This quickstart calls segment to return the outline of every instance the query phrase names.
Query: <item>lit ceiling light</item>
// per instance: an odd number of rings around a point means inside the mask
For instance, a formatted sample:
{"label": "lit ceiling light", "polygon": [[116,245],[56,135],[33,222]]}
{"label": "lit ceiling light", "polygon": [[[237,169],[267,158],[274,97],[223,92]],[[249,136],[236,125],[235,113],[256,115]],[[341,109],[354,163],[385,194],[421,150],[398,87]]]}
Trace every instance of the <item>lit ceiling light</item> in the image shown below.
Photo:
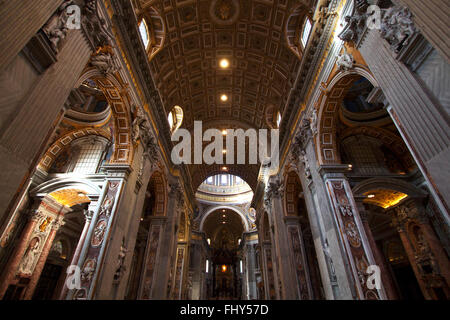
{"label": "lit ceiling light", "polygon": [[78,195],[79,197],[83,197],[86,196],[85,193],[79,192]]}
{"label": "lit ceiling light", "polygon": [[374,198],[376,196],[374,194],[370,194],[366,197],[370,198]]}
{"label": "lit ceiling light", "polygon": [[228,96],[226,94],[222,94],[220,98],[222,102],[224,102],[228,101]]}
{"label": "lit ceiling light", "polygon": [[227,171],[229,169],[226,167],[222,167],[223,172],[224,171]]}
{"label": "lit ceiling light", "polygon": [[219,62],[221,68],[223,69],[227,69],[229,67],[230,63],[228,59],[224,59],[220,60],[220,64]]}
{"label": "lit ceiling light", "polygon": [[226,265],[222,265],[222,272],[226,272],[227,270],[227,266]]}
{"label": "lit ceiling light", "polygon": [[227,217],[225,216],[227,215],[223,215],[223,218]]}
{"label": "lit ceiling light", "polygon": [[224,154],[228,153],[227,152],[227,150],[225,149],[221,152]]}
{"label": "lit ceiling light", "polygon": [[226,222],[224,221],[221,223],[226,224]]}
{"label": "lit ceiling light", "polygon": [[223,136],[227,135],[227,130],[223,130],[222,133],[222,135],[225,135]]}
{"label": "lit ceiling light", "polygon": [[222,212],[225,212],[227,210],[223,209]]}

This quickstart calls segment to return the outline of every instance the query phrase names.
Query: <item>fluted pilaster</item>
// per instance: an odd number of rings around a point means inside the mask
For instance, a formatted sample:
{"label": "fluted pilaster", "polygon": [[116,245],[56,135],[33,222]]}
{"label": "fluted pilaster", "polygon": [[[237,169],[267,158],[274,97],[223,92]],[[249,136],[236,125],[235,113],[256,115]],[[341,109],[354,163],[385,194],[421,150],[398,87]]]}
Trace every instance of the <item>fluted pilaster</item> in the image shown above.
{"label": "fluted pilaster", "polygon": [[12,61],[28,42],[48,20],[64,0],[10,0],[8,1],[2,1],[0,13],[0,52],[3,52],[0,56],[0,72]]}

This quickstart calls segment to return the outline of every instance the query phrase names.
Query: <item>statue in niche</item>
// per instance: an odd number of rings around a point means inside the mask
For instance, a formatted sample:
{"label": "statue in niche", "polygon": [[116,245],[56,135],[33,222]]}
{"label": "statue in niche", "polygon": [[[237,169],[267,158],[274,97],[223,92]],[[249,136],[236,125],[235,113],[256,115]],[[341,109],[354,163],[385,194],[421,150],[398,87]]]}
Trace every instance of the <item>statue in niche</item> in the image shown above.
{"label": "statue in niche", "polygon": [[34,237],[30,242],[22,260],[22,262],[19,268],[19,271],[24,274],[31,274],[33,271],[33,267],[34,269],[35,262],[39,256],[40,252],[40,240],[38,237]]}

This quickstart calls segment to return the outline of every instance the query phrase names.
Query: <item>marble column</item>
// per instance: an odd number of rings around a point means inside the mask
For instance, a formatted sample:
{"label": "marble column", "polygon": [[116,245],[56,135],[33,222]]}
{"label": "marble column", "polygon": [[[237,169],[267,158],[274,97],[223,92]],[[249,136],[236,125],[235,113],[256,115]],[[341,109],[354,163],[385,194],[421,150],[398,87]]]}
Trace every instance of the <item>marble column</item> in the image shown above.
{"label": "marble column", "polygon": [[254,246],[257,244],[254,242],[249,242],[245,244],[247,248],[246,253],[246,266],[246,270],[243,271],[246,273],[246,277],[247,285],[246,283],[247,290],[247,294],[248,300],[253,300],[257,299],[257,295],[256,278],[255,274],[256,270],[256,258]]}
{"label": "marble column", "polygon": [[432,299],[423,280],[421,276],[420,271],[416,263],[415,258],[414,248],[413,248],[403,224],[397,224],[396,226],[401,240],[407,256],[415,275],[420,288],[425,299],[430,300]]}
{"label": "marble column", "polygon": [[152,290],[151,299],[168,299],[168,286],[171,268],[171,263],[174,256],[173,250],[176,239],[175,226],[178,220],[179,214],[179,209],[181,209],[182,203],[182,195],[180,187],[176,183],[171,185],[167,203],[167,210],[166,212],[167,220],[164,226],[164,229],[160,243],[159,252],[156,263],[154,279]]}
{"label": "marble column", "polygon": [[450,295],[448,274],[449,274],[448,258],[436,237],[423,210],[421,199],[416,199],[412,198],[403,202],[392,210],[394,227],[396,226],[409,260],[425,299],[430,300],[434,300],[442,298],[438,292],[440,289],[442,293],[448,299]]}
{"label": "marble column", "polygon": [[186,243],[179,243],[177,247],[175,265],[173,277],[173,284],[171,292],[171,299],[178,300],[182,299],[183,285],[185,281],[186,267],[185,265],[188,252]]}
{"label": "marble column", "polygon": [[40,211],[34,209],[30,211],[30,219],[23,231],[20,237],[20,241],[13,253],[3,273],[0,284],[0,299],[2,299],[11,282],[15,276],[20,263],[29,243],[29,239],[37,224],[44,216]]}
{"label": "marble column", "polygon": [[167,221],[167,217],[163,216],[162,217],[156,216],[151,217],[151,221],[149,233],[145,251],[144,262],[142,272],[142,276],[138,296],[139,299],[148,300],[153,298],[152,296],[153,288],[155,281],[155,271],[159,260],[159,256],[161,244],[162,234],[165,227]]}
{"label": "marble column", "polygon": [[105,259],[108,247],[112,246],[112,239],[122,242],[122,237],[113,236],[113,230],[117,220],[118,210],[129,173],[130,173],[130,167],[126,165],[115,165],[109,164],[104,166],[104,170],[107,171],[107,178],[104,183],[103,188],[103,193],[99,199],[99,204],[94,214],[87,233],[80,256],[77,263],[81,270],[81,288],[74,290],[68,290],[67,299],[88,300],[95,298],[100,286],[99,283],[105,285],[108,281],[100,281],[106,272],[112,279],[115,270],[110,272],[115,266]]}
{"label": "marble column", "polygon": [[[77,265],[83,246],[85,242],[86,238],[92,219],[94,211],[88,209],[84,212],[85,218],[85,223],[79,240],[71,261],[70,265]],[[67,291],[68,289],[64,281],[64,284],[60,294],[59,299],[62,300],[67,296]],[[66,279],[67,281],[67,276]]]}
{"label": "marble column", "polygon": [[363,300],[382,300],[386,299],[384,284],[381,283],[379,288],[369,288],[368,281],[367,267],[371,265],[377,265],[367,238],[350,186],[344,174],[345,170],[348,170],[348,166],[342,165],[336,165],[334,166],[323,166],[322,169],[324,180],[328,190],[329,200],[333,210],[334,219],[339,232],[340,241],[342,244],[343,254],[349,267],[358,299]]}
{"label": "marble column", "polygon": [[282,200],[283,186],[276,176],[269,178],[269,186],[267,191],[265,192],[270,200],[270,213],[273,220],[274,231],[273,242],[275,248],[277,259],[277,264],[279,268],[277,272],[281,286],[281,295],[280,299],[289,300],[294,300],[299,299],[297,284],[291,280],[296,278],[294,267],[293,269],[292,253],[290,249],[288,233],[284,219],[284,208]]}
{"label": "marble column", "polygon": [[381,273],[381,277],[386,290],[387,298],[390,300],[398,300],[399,298],[392,278],[391,277],[388,266],[386,264],[386,260],[375,241],[372,231],[369,224],[368,220],[370,213],[365,209],[363,201],[364,197],[359,198],[355,197],[355,199],[357,206],[366,235],[370,246],[374,255],[375,260],[380,269]]}
{"label": "marble column", "polygon": [[427,39],[440,53],[450,64],[450,33],[448,33],[450,17],[450,3],[446,0],[435,0],[431,1],[415,0],[396,0],[409,8],[414,17],[414,22],[421,32]]}
{"label": "marble column", "polygon": [[[433,195],[448,222],[450,221],[448,214],[450,202],[448,195],[450,191],[450,171],[445,169],[450,166],[450,125],[448,117],[442,107],[428,90],[422,85],[414,74],[401,61],[397,60],[387,41],[382,39],[378,30],[367,30],[359,44],[359,49],[390,105],[388,110],[405,142],[430,186]],[[427,7],[424,3],[421,7]]]}
{"label": "marble column", "polygon": [[0,52],[3,52],[0,56],[0,72],[11,62],[25,46],[28,42],[49,19],[64,0],[10,0],[2,2],[0,9]]}
{"label": "marble column", "polygon": [[287,229],[291,243],[290,247],[291,251],[290,255],[291,255],[293,260],[296,277],[298,296],[299,300],[312,300],[313,294],[309,268],[307,261],[303,236],[300,224],[300,218],[295,216],[289,216],[285,218]]}
{"label": "marble column", "polygon": [[46,262],[48,255],[53,244],[54,239],[59,228],[64,224],[61,217],[57,220],[52,223],[51,230],[39,258],[32,276],[28,285],[25,293],[23,297],[24,300],[31,300],[36,287],[40,278],[41,274]]}

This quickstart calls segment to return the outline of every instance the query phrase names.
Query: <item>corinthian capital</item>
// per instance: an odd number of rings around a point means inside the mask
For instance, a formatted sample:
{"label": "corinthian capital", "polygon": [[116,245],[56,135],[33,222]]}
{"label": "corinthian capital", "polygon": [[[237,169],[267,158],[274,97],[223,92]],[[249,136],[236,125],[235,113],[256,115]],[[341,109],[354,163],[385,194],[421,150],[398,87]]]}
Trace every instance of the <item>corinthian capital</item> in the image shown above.
{"label": "corinthian capital", "polygon": [[281,197],[283,196],[284,188],[282,180],[277,178],[273,181],[269,181],[268,185],[266,189],[266,195],[271,199],[275,197]]}
{"label": "corinthian capital", "polygon": [[176,201],[176,205],[178,208],[182,208],[184,205],[184,199],[182,190],[180,185],[178,182],[174,182],[169,184],[169,197],[175,200]]}
{"label": "corinthian capital", "polygon": [[45,215],[40,211],[36,209],[34,210],[30,210],[28,213],[28,214],[30,221],[39,221],[45,217]]}
{"label": "corinthian capital", "polygon": [[59,219],[55,219],[52,224],[51,227],[52,229],[57,231],[58,230],[63,226],[65,225],[65,221],[61,218]]}

